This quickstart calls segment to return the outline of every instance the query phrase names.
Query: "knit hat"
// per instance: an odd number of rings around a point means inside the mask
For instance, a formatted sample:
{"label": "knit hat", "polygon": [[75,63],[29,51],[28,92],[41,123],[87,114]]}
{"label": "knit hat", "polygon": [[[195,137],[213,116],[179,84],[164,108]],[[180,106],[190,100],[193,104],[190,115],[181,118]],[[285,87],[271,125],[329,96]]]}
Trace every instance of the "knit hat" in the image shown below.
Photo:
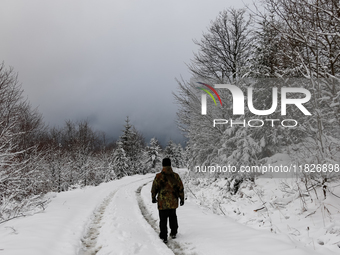
{"label": "knit hat", "polygon": [[162,162],[162,166],[171,166],[171,162],[170,158],[164,158]]}

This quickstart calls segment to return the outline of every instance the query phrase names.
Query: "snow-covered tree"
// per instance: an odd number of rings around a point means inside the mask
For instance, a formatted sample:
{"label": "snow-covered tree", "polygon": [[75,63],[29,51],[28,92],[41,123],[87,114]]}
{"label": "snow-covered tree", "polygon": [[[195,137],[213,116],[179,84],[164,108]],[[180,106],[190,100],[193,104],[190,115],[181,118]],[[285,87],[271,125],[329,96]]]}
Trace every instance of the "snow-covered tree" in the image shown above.
{"label": "snow-covered tree", "polygon": [[101,163],[99,167],[101,169],[102,175],[102,181],[106,182],[111,181],[117,178],[115,171],[114,160],[114,152],[112,149],[112,152],[106,151],[101,151],[100,155],[98,159]]}
{"label": "snow-covered tree", "polygon": [[147,167],[150,167],[151,169],[155,169],[158,164],[161,163],[162,160],[160,156],[160,153],[161,149],[158,141],[155,137],[150,139],[149,145],[146,149],[147,156],[146,163]]}
{"label": "snow-covered tree", "polygon": [[234,83],[248,71],[249,64],[248,61],[252,52],[250,47],[252,42],[251,36],[252,30],[250,29],[251,19],[246,17],[247,14],[245,9],[238,9],[230,8],[220,12],[217,18],[211,22],[211,26],[208,28],[208,32],[203,34],[203,38],[200,40],[194,40],[194,42],[200,49],[199,53],[194,54],[194,58],[189,66],[189,69],[193,75],[203,81],[213,81],[216,83]]}
{"label": "snow-covered tree", "polygon": [[253,139],[251,133],[248,128],[240,128],[234,127],[236,128],[231,128],[226,130],[224,136],[222,140],[222,147],[219,152],[221,158],[221,162],[225,165],[231,164],[230,165],[238,167],[242,165],[257,165],[259,164],[258,160],[258,156],[261,151],[261,145],[257,141]]}
{"label": "snow-covered tree", "polygon": [[258,21],[259,28],[254,32],[254,44],[253,42],[254,52],[253,56],[251,59],[251,77],[277,77],[278,73],[284,71],[279,67],[283,64],[279,56],[280,49],[283,45],[278,31],[271,26],[270,24],[277,21],[274,20],[272,15],[268,16],[270,17],[265,16]]}
{"label": "snow-covered tree", "polygon": [[[303,154],[299,156],[300,162],[320,164],[338,162],[338,153],[340,146],[340,104],[339,102],[340,92],[340,15],[339,10],[340,6],[338,1],[316,0],[284,1],[285,0],[266,0],[264,6],[267,12],[272,13],[276,21],[270,24],[272,29],[275,29],[280,35],[286,46],[284,50],[287,60],[292,68],[290,72],[286,71],[288,77],[292,72],[307,80],[299,83],[311,92],[312,98],[309,103],[310,109],[312,116],[302,116],[299,120],[301,124],[299,130],[305,138],[299,145],[306,147]],[[320,183],[324,183],[330,176],[322,175]]]}
{"label": "snow-covered tree", "polygon": [[120,178],[127,175],[131,174],[131,170],[129,168],[129,160],[126,155],[125,151],[123,147],[123,143],[119,141],[117,143],[117,147],[113,155],[113,163],[115,171],[117,177]]}
{"label": "snow-covered tree", "polygon": [[184,160],[184,150],[181,144],[179,142],[176,146],[175,144],[174,157],[174,159],[175,165],[179,168],[184,166],[185,165]]}
{"label": "snow-covered tree", "polygon": [[171,159],[172,165],[174,167],[183,167],[184,163],[184,152],[183,148],[180,143],[178,144],[175,143],[170,139],[167,145],[164,150],[164,157],[167,157]]}
{"label": "snow-covered tree", "polygon": [[253,34],[250,27],[251,21],[244,9],[231,9],[223,10],[219,15],[211,24],[201,40],[194,43],[199,46],[198,53],[194,55],[194,58],[189,66],[192,76],[191,81],[178,81],[179,87],[179,92],[174,95],[176,100],[181,107],[178,113],[179,121],[179,126],[188,140],[188,145],[190,148],[188,156],[193,164],[198,165],[203,165],[211,163],[218,155],[218,150],[221,145],[221,137],[226,129],[226,125],[220,125],[213,128],[213,120],[222,118],[226,119],[232,116],[232,105],[225,102],[232,102],[232,94],[225,90],[219,90],[218,93],[223,104],[214,105],[214,102],[208,98],[207,103],[207,115],[201,115],[201,95],[202,91],[197,89],[198,82],[203,82],[211,85],[225,83],[237,84],[242,90],[246,86],[240,82],[241,78],[251,71],[251,63],[250,59],[253,54]]}
{"label": "snow-covered tree", "polygon": [[170,139],[168,142],[168,143],[164,150],[164,157],[166,157],[170,158],[170,159],[174,164],[175,152],[175,143]]}
{"label": "snow-covered tree", "polygon": [[38,173],[42,169],[36,165],[40,162],[40,156],[37,152],[37,145],[35,144],[37,136],[37,132],[41,127],[41,117],[36,111],[32,110],[28,102],[22,99],[22,95],[23,91],[18,83],[17,76],[11,68],[7,69],[3,63],[0,66],[0,195],[0,222],[16,216],[26,207],[33,203],[35,195],[39,195],[42,187],[41,178]]}
{"label": "snow-covered tree", "polygon": [[133,152],[133,138],[135,134],[133,131],[132,127],[133,127],[130,123],[129,117],[127,117],[125,121],[125,123],[123,133],[120,137],[120,139],[122,147],[126,153],[128,158],[129,157],[132,156]]}
{"label": "snow-covered tree", "polygon": [[145,146],[145,140],[142,134],[138,132],[134,126],[130,124],[130,120],[129,120],[128,116],[125,121],[125,123],[123,133],[118,140],[122,143],[122,147],[124,150],[128,159],[128,164],[131,172],[136,173],[142,173],[144,168],[143,163],[143,157]]}
{"label": "snow-covered tree", "polygon": [[184,167],[189,168],[190,164],[191,164],[190,151],[190,147],[187,141],[186,144],[184,154]]}

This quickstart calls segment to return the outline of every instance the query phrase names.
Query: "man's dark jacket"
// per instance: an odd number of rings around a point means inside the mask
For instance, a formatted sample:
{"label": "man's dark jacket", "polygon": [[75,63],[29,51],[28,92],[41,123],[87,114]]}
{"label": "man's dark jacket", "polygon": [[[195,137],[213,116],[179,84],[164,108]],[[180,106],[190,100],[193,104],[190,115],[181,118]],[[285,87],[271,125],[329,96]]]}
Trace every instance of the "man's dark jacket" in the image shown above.
{"label": "man's dark jacket", "polygon": [[178,197],[182,201],[184,201],[184,191],[183,184],[178,174],[174,172],[170,166],[165,166],[160,173],[156,174],[152,187],[151,191],[153,200],[156,199],[156,195],[158,194],[157,201],[158,199],[158,210],[174,209],[178,208]]}

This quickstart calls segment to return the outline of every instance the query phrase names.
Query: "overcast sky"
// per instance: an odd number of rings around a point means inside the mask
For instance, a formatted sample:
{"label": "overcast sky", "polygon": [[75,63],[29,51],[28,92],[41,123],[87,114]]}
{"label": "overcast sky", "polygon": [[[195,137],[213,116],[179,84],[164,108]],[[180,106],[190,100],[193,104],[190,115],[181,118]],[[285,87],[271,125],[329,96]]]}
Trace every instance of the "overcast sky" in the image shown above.
{"label": "overcast sky", "polygon": [[[192,40],[200,38],[209,25],[210,21],[216,18],[219,12],[228,7],[244,7],[243,1],[221,0],[174,0],[168,1],[156,0],[2,0],[0,11],[0,55],[6,66],[12,66],[19,75],[19,79],[27,97],[33,107],[37,107],[43,115],[45,123],[51,126],[63,126],[65,121],[69,119],[74,121],[88,119],[93,129],[104,132],[115,139],[121,134],[126,116],[130,117],[131,122],[146,138],[147,143],[155,135],[164,145],[170,138],[178,143],[184,139],[175,124],[177,108],[172,93],[177,91],[176,78],[190,79],[190,75],[185,63],[189,63],[197,49]],[[244,3],[251,4],[251,1],[243,0]]]}

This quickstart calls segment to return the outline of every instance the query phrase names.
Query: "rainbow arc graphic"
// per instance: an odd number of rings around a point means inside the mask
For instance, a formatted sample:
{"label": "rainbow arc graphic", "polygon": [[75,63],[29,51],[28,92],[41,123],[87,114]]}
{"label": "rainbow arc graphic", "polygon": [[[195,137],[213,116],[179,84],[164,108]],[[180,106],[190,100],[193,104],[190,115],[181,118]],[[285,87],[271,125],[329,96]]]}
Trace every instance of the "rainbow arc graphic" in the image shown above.
{"label": "rainbow arc graphic", "polygon": [[[219,95],[213,87],[207,84],[200,82],[196,82],[198,83],[205,86],[213,92],[217,97],[222,107],[222,102],[220,97]],[[210,91],[205,88],[200,87],[196,87],[199,89],[206,92],[213,100],[215,104],[216,105],[217,105],[216,101],[213,95]]]}

